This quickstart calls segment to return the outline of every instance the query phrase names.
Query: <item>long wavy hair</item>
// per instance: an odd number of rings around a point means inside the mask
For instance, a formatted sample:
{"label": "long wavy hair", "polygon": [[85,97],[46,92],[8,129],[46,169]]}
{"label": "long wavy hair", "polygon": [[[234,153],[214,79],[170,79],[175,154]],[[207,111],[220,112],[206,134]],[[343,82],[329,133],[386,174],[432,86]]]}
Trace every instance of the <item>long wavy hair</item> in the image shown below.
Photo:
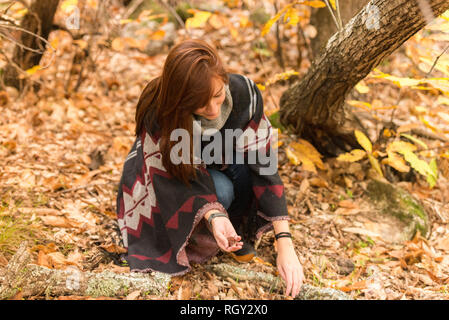
{"label": "long wavy hair", "polygon": [[[150,130],[155,120],[160,129],[160,149],[162,156],[162,162],[168,173],[177,178],[185,184],[190,185],[189,180],[197,178],[196,170],[193,164],[193,113],[196,109],[206,106],[214,94],[212,84],[213,78],[220,78],[225,84],[229,84],[229,77],[215,48],[203,40],[195,39],[190,39],[180,42],[171,48],[164,64],[162,74],[149,82],[143,90],[136,107],[136,136],[142,134],[142,130]],[[190,164],[182,163],[174,165],[170,160],[171,148],[178,142],[169,140],[172,130],[180,128],[188,130],[190,138]]]}

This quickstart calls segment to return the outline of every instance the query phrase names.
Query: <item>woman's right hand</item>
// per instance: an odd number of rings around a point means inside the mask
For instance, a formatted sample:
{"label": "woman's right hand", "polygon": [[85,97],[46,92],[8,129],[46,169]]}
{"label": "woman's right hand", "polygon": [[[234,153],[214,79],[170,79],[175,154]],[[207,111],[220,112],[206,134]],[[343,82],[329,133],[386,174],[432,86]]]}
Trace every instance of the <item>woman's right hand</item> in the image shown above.
{"label": "woman's right hand", "polygon": [[223,217],[219,216],[220,217],[213,218],[211,222],[213,234],[216,241],[218,245],[223,251],[230,252],[240,250],[244,243],[240,241],[241,237],[237,235],[237,234],[231,222],[227,217]]}

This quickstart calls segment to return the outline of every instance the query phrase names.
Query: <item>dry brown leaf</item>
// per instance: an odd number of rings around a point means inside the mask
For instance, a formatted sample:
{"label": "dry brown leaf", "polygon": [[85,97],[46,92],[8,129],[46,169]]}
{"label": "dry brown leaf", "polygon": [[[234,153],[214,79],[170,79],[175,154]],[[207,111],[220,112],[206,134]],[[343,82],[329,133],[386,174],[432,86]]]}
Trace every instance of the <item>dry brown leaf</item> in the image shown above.
{"label": "dry brown leaf", "polygon": [[342,200],[338,202],[338,206],[344,208],[354,209],[355,208],[359,208],[358,204],[351,200]]}
{"label": "dry brown leaf", "polygon": [[42,266],[49,268],[51,268],[51,264],[48,257],[44,251],[40,250],[38,254],[37,265]]}
{"label": "dry brown leaf", "polygon": [[126,296],[125,300],[137,300],[137,299],[140,295],[141,294],[141,290],[137,290],[132,292]]}
{"label": "dry brown leaf", "polygon": [[19,182],[19,186],[24,189],[26,189],[34,187],[36,183],[36,178],[32,170],[30,169],[26,169],[22,172]]}
{"label": "dry brown leaf", "polygon": [[273,265],[267,262],[261,258],[256,256],[256,257],[253,258],[252,261],[256,262],[256,263],[265,265],[271,267],[273,267]]}
{"label": "dry brown leaf", "polygon": [[8,261],[0,251],[0,266],[3,267],[8,265]]}
{"label": "dry brown leaf", "polygon": [[81,268],[82,264],[82,263],[84,260],[84,256],[82,253],[81,254],[77,248],[76,250],[70,253],[69,254],[66,259],[66,261],[70,264],[76,265],[77,266]]}
{"label": "dry brown leaf", "polygon": [[17,209],[21,212],[27,214],[47,215],[61,215],[64,214],[60,211],[55,209],[49,208],[33,208],[24,207]]}
{"label": "dry brown leaf", "polygon": [[66,259],[62,253],[58,252],[52,252],[47,255],[49,263],[50,263],[53,268],[58,269],[62,268],[68,264],[67,260]]}
{"label": "dry brown leaf", "polygon": [[192,292],[192,287],[191,283],[184,281],[183,282],[178,291],[177,298],[179,300],[190,300]]}
{"label": "dry brown leaf", "polygon": [[344,292],[348,292],[350,291],[366,289],[368,284],[366,279],[361,281],[359,281],[351,285],[340,287],[338,287],[338,289]]}
{"label": "dry brown leaf", "polygon": [[67,228],[72,228],[73,226],[71,222],[67,219],[65,217],[59,216],[43,216],[41,217],[40,217],[44,224],[54,227]]}
{"label": "dry brown leaf", "polygon": [[337,215],[355,215],[361,212],[360,208],[351,208],[339,207],[341,208],[337,208],[334,213]]}
{"label": "dry brown leaf", "polygon": [[306,178],[304,178],[301,182],[299,190],[300,193],[305,193],[308,189],[310,185],[309,180]]}
{"label": "dry brown leaf", "polygon": [[102,167],[96,170],[90,171],[85,174],[76,180],[73,184],[74,187],[80,186],[87,185],[92,178],[96,175],[100,173],[102,173],[111,170],[111,168],[107,167]]}
{"label": "dry brown leaf", "polygon": [[99,246],[104,249],[108,252],[113,253],[126,253],[127,251],[128,250],[115,244],[111,243],[112,244],[104,245]]}
{"label": "dry brown leaf", "polygon": [[449,252],[449,237],[447,237],[442,239],[437,243],[436,247],[437,249],[447,251]]}
{"label": "dry brown leaf", "polygon": [[315,186],[313,187],[328,188],[329,186],[329,185],[327,181],[323,179],[318,177],[314,177],[309,179],[310,185]]}
{"label": "dry brown leaf", "polygon": [[20,291],[19,292],[15,294],[12,298],[8,299],[9,300],[23,300],[23,293],[24,292]]}
{"label": "dry brown leaf", "polygon": [[58,175],[60,176],[54,176],[47,178],[43,180],[43,185],[47,186],[51,191],[55,191],[61,189],[66,189],[71,187],[71,180],[67,177],[63,175]]}
{"label": "dry brown leaf", "polygon": [[33,246],[30,250],[31,252],[38,251],[42,251],[46,254],[57,251],[57,247],[55,243],[50,243],[46,245],[37,245]]}

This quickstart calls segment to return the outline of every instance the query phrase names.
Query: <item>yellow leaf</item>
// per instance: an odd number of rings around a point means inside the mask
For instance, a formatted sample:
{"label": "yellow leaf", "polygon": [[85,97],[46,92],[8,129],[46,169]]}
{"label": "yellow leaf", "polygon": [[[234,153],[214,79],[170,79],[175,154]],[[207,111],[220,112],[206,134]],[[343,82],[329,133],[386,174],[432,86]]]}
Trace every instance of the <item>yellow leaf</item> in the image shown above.
{"label": "yellow leaf", "polygon": [[407,134],[402,133],[401,136],[402,136],[412,141],[421,146],[425,149],[428,149],[427,145],[422,141],[419,139]]}
{"label": "yellow leaf", "polygon": [[354,162],[358,161],[362,159],[366,156],[366,151],[359,149],[353,149],[355,150],[351,150],[351,152],[342,154],[337,157],[338,162],[339,161]]}
{"label": "yellow leaf", "polygon": [[128,24],[129,23],[134,21],[131,19],[121,19],[119,22],[120,25]]}
{"label": "yellow leaf", "polygon": [[61,3],[61,7],[60,7],[63,12],[68,13],[72,11],[74,7],[76,7],[78,4],[78,0],[66,0]]}
{"label": "yellow leaf", "polygon": [[321,8],[326,7],[326,4],[322,1],[318,1],[318,0],[316,1],[304,1],[299,4],[301,4],[310,6],[316,8]]}
{"label": "yellow leaf", "polygon": [[395,152],[400,153],[407,152],[412,152],[416,150],[417,148],[416,146],[408,142],[397,140],[398,141],[393,141],[393,142],[387,145],[387,152]]}
{"label": "yellow leaf", "polygon": [[428,122],[424,117],[420,116],[419,119],[423,124],[434,132],[439,132],[440,130]]}
{"label": "yellow leaf", "polygon": [[303,139],[299,139],[298,142],[293,142],[289,145],[300,155],[300,159],[305,158],[307,158],[319,168],[323,170],[325,169],[325,167],[321,159],[322,155],[314,148],[314,146],[307,141]]}
{"label": "yellow leaf", "polygon": [[34,66],[31,68],[26,70],[26,73],[30,75],[36,74],[35,73],[39,70],[41,70],[41,66],[37,65],[35,66]]}
{"label": "yellow leaf", "polygon": [[290,6],[284,16],[284,20],[283,21],[288,23],[290,25],[297,25],[299,21],[300,17],[299,19],[298,10],[295,8]]}
{"label": "yellow leaf", "polygon": [[369,154],[367,154],[368,156],[368,158],[372,166],[376,171],[379,175],[383,177],[383,174],[378,161],[373,155]]}
{"label": "yellow leaf", "polygon": [[361,94],[368,93],[370,90],[368,86],[367,87],[363,80],[359,82],[355,87],[355,88],[358,92],[363,93]]}
{"label": "yellow leaf", "polygon": [[403,154],[405,159],[411,166],[414,169],[419,173],[425,176],[427,176],[432,173],[432,171],[428,163],[423,160],[419,159],[416,154],[410,151],[405,151],[401,153]]}
{"label": "yellow leaf", "polygon": [[369,139],[365,134],[358,130],[355,130],[354,132],[357,140],[360,145],[369,153],[372,153],[372,145]]}
{"label": "yellow leaf", "polygon": [[[310,171],[316,173],[315,163],[311,158],[309,154],[304,153],[305,148],[306,149],[305,145],[302,145],[298,143],[292,142],[286,149],[286,153],[288,158],[292,164],[297,165],[302,164],[302,166],[303,170]],[[321,164],[324,169],[324,166],[321,162]],[[319,158],[320,162],[322,161]]]}
{"label": "yellow leaf", "polygon": [[382,163],[386,164],[401,172],[408,172],[410,171],[410,167],[405,163],[404,159],[394,152],[388,152],[388,158],[382,160]]}
{"label": "yellow leaf", "polygon": [[251,22],[247,16],[243,15],[240,16],[239,24],[240,22],[240,27],[244,28],[247,27],[251,26]]}
{"label": "yellow leaf", "polygon": [[155,31],[155,32],[151,34],[150,39],[153,40],[161,40],[163,39],[165,35],[165,31],[163,30],[159,30]]}
{"label": "yellow leaf", "polygon": [[363,109],[369,111],[371,111],[372,107],[370,103],[362,101],[352,100],[348,100],[347,103],[352,106],[355,107]]}
{"label": "yellow leaf", "polygon": [[330,0],[330,2],[332,6],[333,9],[336,10],[337,10],[335,0]]}
{"label": "yellow leaf", "polygon": [[193,17],[187,19],[185,23],[186,28],[190,29],[193,28],[203,28],[212,14],[211,12],[197,10],[193,9],[189,9],[188,12],[194,13]]}
{"label": "yellow leaf", "polygon": [[431,171],[428,175],[427,177],[427,181],[429,184],[430,188],[433,188],[435,185],[437,181],[438,177],[438,169],[436,160],[434,157],[429,164],[429,167]]}
{"label": "yellow leaf", "polygon": [[269,31],[273,25],[289,8],[293,6],[294,3],[292,3],[287,5],[282,9],[273,17],[266,23],[262,30],[261,35],[262,36],[266,35]]}
{"label": "yellow leaf", "polygon": [[296,155],[288,148],[286,148],[286,153],[287,157],[293,165],[299,165],[300,163],[300,161]]}

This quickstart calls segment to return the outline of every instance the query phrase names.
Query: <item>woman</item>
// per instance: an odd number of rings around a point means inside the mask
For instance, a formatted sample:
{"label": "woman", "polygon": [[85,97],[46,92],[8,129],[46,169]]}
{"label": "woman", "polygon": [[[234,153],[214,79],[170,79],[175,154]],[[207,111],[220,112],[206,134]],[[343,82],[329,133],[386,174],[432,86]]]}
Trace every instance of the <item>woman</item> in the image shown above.
{"label": "woman", "polygon": [[[245,76],[226,72],[215,49],[204,41],[195,39],[184,41],[174,46],[168,54],[161,75],[148,83],[139,99],[136,112],[136,139],[125,161],[117,198],[117,214],[124,244],[128,251],[127,260],[132,271],[157,271],[180,276],[190,270],[190,263],[201,263],[216,255],[220,249],[233,255],[236,260],[242,262],[251,260],[255,253],[252,243],[265,232],[274,228],[277,241],[277,266],[280,274],[286,283],[286,295],[296,296],[302,284],[303,272],[295,251],[289,231],[287,210],[283,184],[278,174],[276,165],[274,172],[269,172],[262,156],[266,154],[273,160],[273,151],[270,146],[271,126],[263,112],[262,96],[254,82]],[[181,144],[175,139],[175,135],[189,139]],[[229,139],[229,132],[235,135]]]}

